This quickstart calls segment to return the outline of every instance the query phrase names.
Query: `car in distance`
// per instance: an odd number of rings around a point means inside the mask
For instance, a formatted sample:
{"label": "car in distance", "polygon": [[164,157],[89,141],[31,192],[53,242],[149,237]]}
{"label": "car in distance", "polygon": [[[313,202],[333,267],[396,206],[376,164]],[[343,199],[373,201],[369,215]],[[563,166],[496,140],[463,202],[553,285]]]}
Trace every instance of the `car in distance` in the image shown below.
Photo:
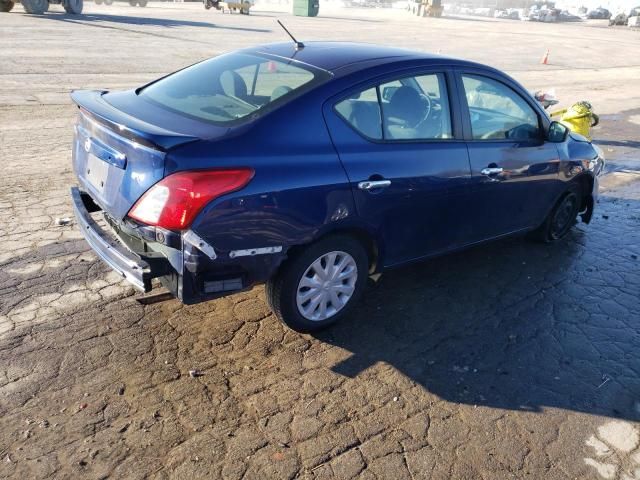
{"label": "car in distance", "polygon": [[594,10],[591,10],[587,12],[586,17],[588,19],[610,19],[612,15],[610,11],[604,8],[600,7],[599,7]]}
{"label": "car in distance", "polygon": [[277,316],[296,331],[314,331],[347,316],[363,292],[368,277],[383,270],[513,234],[531,232],[547,243],[561,239],[580,217],[590,222],[604,160],[595,146],[552,120],[523,86],[496,69],[466,61],[395,48],[350,43],[312,42],[305,44],[281,43],[245,49],[210,59],[129,91],[74,91],[71,96],[79,108],[73,147],[73,166],[79,185],[70,189],[79,227],[98,256],[142,291],[149,291],[155,277],[185,305],[210,300],[266,283],[267,301]]}
{"label": "car in distance", "polygon": [[494,13],[494,17],[500,19],[505,19],[518,20],[520,19],[520,15],[517,9],[509,9],[507,10],[498,10]]}

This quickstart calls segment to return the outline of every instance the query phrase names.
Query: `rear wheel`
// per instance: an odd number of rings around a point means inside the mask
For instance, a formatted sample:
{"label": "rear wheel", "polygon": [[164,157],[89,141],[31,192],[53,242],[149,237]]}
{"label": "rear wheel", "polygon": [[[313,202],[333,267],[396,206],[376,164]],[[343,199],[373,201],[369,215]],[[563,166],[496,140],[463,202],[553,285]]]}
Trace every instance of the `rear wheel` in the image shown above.
{"label": "rear wheel", "polygon": [[64,8],[67,13],[72,14],[81,14],[83,9],[83,0],[64,0],[63,5]]}
{"label": "rear wheel", "polygon": [[146,7],[147,5],[147,0],[138,0],[138,5],[141,7]]}
{"label": "rear wheel", "polygon": [[22,4],[24,9],[26,13],[33,14],[43,14],[48,10],[49,6],[48,0],[22,0]]}
{"label": "rear wheel", "polygon": [[113,4],[113,0],[104,0],[104,4],[108,6]]}
{"label": "rear wheel", "polygon": [[576,223],[576,219],[579,213],[581,204],[580,191],[577,187],[572,186],[568,190],[558,202],[550,213],[545,221],[534,233],[534,238],[545,243],[550,243],[558,241],[564,237]]}
{"label": "rear wheel", "polygon": [[129,0],[129,5],[133,7],[135,7],[137,5],[137,1],[135,0]]}
{"label": "rear wheel", "polygon": [[103,2],[103,0],[94,0],[94,3],[98,5],[102,4]]}
{"label": "rear wheel", "polygon": [[0,12],[8,12],[12,10],[15,4],[13,1],[4,0],[0,0]]}
{"label": "rear wheel", "polygon": [[269,305],[278,318],[291,328],[299,332],[312,332],[325,328],[347,316],[362,294],[364,290],[368,273],[368,260],[366,252],[361,243],[349,236],[339,235],[325,238],[311,245],[284,264],[276,276],[266,284],[266,294]]}

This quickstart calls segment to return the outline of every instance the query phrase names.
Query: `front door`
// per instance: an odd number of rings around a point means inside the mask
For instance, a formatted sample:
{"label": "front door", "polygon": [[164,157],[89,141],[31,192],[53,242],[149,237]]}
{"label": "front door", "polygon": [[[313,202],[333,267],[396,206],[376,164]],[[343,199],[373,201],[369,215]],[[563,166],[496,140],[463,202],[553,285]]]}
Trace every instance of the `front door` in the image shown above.
{"label": "front door", "polygon": [[346,97],[325,106],[325,116],[332,138],[350,181],[359,217],[377,232],[382,244],[384,264],[388,266],[453,248],[465,243],[469,235],[468,224],[465,220],[468,210],[470,171],[467,150],[459,125],[452,121],[452,112],[459,107],[455,98],[450,102],[449,87],[454,81],[453,75],[442,72],[425,72],[419,74],[388,79],[378,84],[352,92]]}
{"label": "front door", "polygon": [[524,97],[513,88],[498,80],[484,75],[462,72],[458,78],[460,88],[463,92],[463,118],[468,130],[467,136],[471,170],[471,185],[473,197],[470,205],[473,211],[472,221],[474,240],[482,240],[536,226],[542,222],[551,204],[562,188],[559,179],[559,155],[555,145],[545,141],[538,112]]}

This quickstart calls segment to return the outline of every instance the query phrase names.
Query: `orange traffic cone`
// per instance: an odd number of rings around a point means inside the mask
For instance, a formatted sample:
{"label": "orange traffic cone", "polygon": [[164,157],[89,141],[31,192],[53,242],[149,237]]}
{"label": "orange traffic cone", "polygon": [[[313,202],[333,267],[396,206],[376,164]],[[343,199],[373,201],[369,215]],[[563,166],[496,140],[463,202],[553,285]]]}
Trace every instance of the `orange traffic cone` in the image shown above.
{"label": "orange traffic cone", "polygon": [[548,64],[549,53],[549,49],[547,49],[546,52],[541,60],[541,62],[539,63],[546,65]]}

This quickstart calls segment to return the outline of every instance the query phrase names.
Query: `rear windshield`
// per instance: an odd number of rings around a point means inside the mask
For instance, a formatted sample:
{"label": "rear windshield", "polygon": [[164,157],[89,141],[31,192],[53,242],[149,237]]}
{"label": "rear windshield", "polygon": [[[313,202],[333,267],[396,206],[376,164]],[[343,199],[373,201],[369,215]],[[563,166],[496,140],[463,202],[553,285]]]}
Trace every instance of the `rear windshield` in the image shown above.
{"label": "rear windshield", "polygon": [[329,74],[295,62],[281,61],[249,54],[234,53],[219,56],[184,69],[160,80],[142,89],[138,94],[143,98],[170,110],[199,120],[203,120],[218,124],[230,124],[240,122],[244,119],[252,119],[282,104],[287,102],[325,80]]}

